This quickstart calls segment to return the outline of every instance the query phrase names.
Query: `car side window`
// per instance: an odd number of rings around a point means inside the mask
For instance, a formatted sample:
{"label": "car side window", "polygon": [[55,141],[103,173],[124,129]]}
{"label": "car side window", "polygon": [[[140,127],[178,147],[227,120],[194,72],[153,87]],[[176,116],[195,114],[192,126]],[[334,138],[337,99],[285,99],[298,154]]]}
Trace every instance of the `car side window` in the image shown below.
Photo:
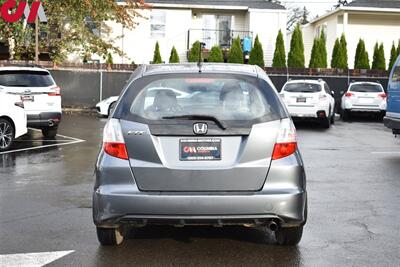
{"label": "car side window", "polygon": [[324,86],[325,90],[327,94],[332,95],[330,88],[326,82],[325,81]]}
{"label": "car side window", "polygon": [[393,72],[392,78],[392,82],[400,82],[400,65],[398,66],[396,66]]}

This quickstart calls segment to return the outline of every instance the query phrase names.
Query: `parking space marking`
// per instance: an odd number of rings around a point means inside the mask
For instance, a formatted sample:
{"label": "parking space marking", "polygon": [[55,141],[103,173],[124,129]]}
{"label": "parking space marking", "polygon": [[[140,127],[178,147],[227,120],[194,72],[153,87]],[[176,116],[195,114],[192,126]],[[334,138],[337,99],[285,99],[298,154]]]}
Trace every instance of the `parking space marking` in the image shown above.
{"label": "parking space marking", "polygon": [[376,152],[371,152],[371,154],[400,154],[400,151],[378,151]]}
{"label": "parking space marking", "polygon": [[[55,142],[55,144],[44,145],[35,147],[33,147],[18,149],[2,152],[0,152],[0,155],[28,151],[41,149],[59,146],[63,146],[76,144],[84,142],[86,142],[86,140],[81,139],[73,137],[57,134],[58,137],[61,137],[67,139],[71,139],[69,140],[20,140],[19,142],[30,142],[28,141],[35,142]],[[37,131],[41,132],[40,130],[29,128],[29,129],[33,131]],[[14,141],[18,142],[18,140]]]}
{"label": "parking space marking", "polygon": [[68,255],[74,252],[74,250],[70,250],[68,251],[42,252],[43,253],[28,253],[14,254],[0,255],[0,266],[17,267],[40,267],[48,264]]}

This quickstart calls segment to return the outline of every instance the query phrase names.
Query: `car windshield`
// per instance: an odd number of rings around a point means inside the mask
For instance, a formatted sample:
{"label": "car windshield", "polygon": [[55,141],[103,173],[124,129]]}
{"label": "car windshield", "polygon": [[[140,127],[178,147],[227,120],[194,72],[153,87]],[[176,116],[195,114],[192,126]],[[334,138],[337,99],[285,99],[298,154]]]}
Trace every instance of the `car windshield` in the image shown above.
{"label": "car windshield", "polygon": [[288,85],[287,83],[283,90],[287,92],[294,92],[309,93],[313,93],[320,92],[322,89],[320,85],[319,84],[309,83],[289,83]]}
{"label": "car windshield", "polygon": [[375,93],[379,93],[383,92],[383,88],[379,85],[375,84],[355,84],[351,86],[350,91],[354,92],[358,92]]}
{"label": "car windshield", "polygon": [[[207,76],[203,74],[194,76],[186,75],[182,77],[176,77],[176,75],[162,75],[158,78],[148,78],[146,82],[142,79],[131,85],[131,91],[136,93],[128,101],[126,96],[124,101],[129,107],[129,113],[135,117],[144,119],[149,122],[154,121],[180,120],[184,119],[193,120],[205,118],[212,118],[212,120],[220,122],[225,121],[251,121],[267,117],[271,118],[279,119],[282,115],[284,111],[280,105],[277,95],[271,87],[262,89],[259,88],[258,79],[245,77],[224,75],[215,75]],[[270,86],[265,82],[264,86]]]}
{"label": "car windshield", "polygon": [[0,71],[0,86],[13,87],[46,87],[54,85],[54,81],[48,72],[42,71]]}

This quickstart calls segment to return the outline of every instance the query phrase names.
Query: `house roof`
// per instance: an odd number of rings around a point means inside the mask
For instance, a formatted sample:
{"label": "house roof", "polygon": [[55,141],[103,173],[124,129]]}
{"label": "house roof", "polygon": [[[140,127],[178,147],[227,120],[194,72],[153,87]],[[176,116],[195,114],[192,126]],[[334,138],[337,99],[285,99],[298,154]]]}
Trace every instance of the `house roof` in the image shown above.
{"label": "house roof", "polygon": [[144,2],[151,4],[158,4],[181,5],[205,6],[237,6],[250,8],[261,9],[280,9],[285,10],[285,7],[279,4],[273,2],[269,0],[217,0],[219,1],[211,0],[156,0],[147,0]]}
{"label": "house roof", "polygon": [[380,8],[400,8],[400,0],[354,0],[347,5],[347,7],[361,7]]}

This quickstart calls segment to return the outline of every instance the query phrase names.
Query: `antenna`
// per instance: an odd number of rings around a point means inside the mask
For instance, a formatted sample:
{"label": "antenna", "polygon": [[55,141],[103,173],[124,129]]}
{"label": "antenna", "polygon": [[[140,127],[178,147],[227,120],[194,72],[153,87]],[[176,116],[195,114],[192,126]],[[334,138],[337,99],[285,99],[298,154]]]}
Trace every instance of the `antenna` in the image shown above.
{"label": "antenna", "polygon": [[197,65],[199,69],[199,73],[202,73],[202,65],[203,64],[202,60],[203,62],[202,57],[202,52],[203,48],[207,45],[203,42],[200,42],[199,47],[200,45],[199,54],[198,61]]}

